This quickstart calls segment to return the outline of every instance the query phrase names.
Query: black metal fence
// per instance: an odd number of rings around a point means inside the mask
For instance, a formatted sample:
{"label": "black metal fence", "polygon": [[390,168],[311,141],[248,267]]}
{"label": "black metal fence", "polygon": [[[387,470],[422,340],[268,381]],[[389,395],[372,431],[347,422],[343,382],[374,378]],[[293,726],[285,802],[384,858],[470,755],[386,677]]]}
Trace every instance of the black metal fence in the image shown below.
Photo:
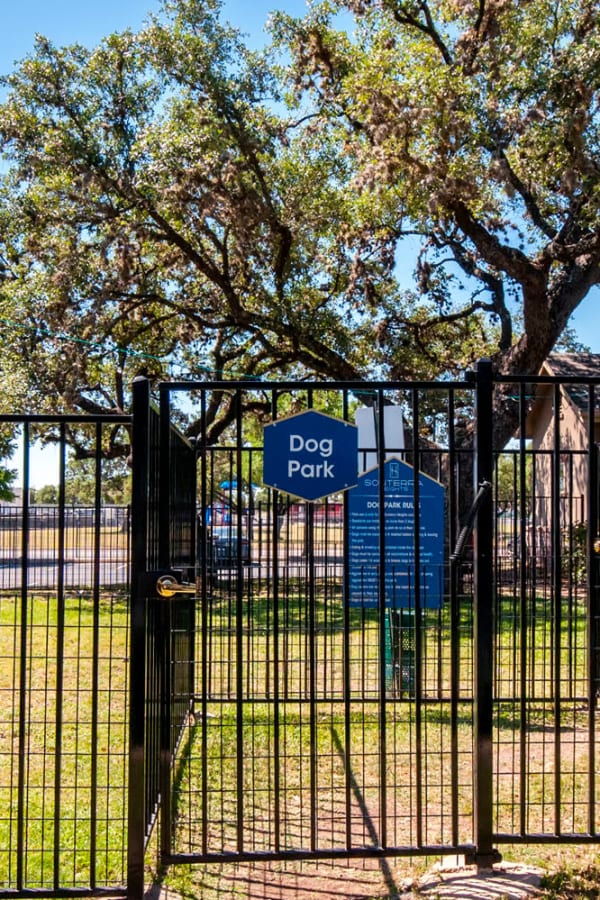
{"label": "black metal fence", "polygon": [[[0,506],[0,894],[91,892],[109,890],[123,893],[126,880],[126,841],[129,695],[128,658],[129,624],[129,526],[127,509],[115,509],[105,505],[102,452],[115,428],[129,423],[125,418],[2,416],[0,422],[14,434],[18,454],[11,464],[18,468],[13,505]],[[72,484],[67,462],[67,445],[74,440],[86,446],[92,462],[88,486],[94,501],[84,508],[72,506]],[[50,508],[33,505],[31,486],[43,477],[57,486],[57,503]],[[53,450],[43,454],[39,452],[44,440],[52,440]]]}
{"label": "black metal fence", "polygon": [[513,487],[509,504],[498,504],[495,538],[495,665],[493,706],[494,724],[494,842],[581,842],[598,840],[597,744],[598,730],[600,577],[598,547],[598,379],[539,379],[503,379],[499,387],[509,387],[519,408],[520,438],[505,456]]}
{"label": "black metal fence", "polygon": [[[362,469],[384,464],[388,456],[414,467],[441,483],[441,555],[430,563],[417,536],[427,523],[417,495],[426,488],[417,477],[406,490],[416,514],[402,550],[382,555],[379,549],[350,568],[351,544],[362,540],[357,523],[394,544],[388,500],[396,498],[398,488],[376,490],[373,511],[352,511],[348,493],[317,503],[302,503],[263,488],[263,435],[239,412],[226,440],[211,445],[207,428],[197,438],[201,492],[199,598],[201,618],[197,636],[196,717],[188,722],[184,771],[172,780],[174,824],[166,859],[173,861],[325,858],[475,851],[473,760],[474,717],[473,646],[473,558],[448,562],[460,529],[459,484],[472,481],[474,444],[459,443],[456,430],[457,407],[473,409],[473,385],[455,383],[443,385],[372,385],[365,396],[365,385],[194,386],[193,394],[200,407],[209,408],[216,393],[238,411],[263,399],[266,421],[311,408],[353,420],[357,406],[372,412],[372,429],[358,439]],[[400,406],[407,427],[405,435],[388,428],[389,409]],[[429,603],[423,572],[429,565],[438,588]],[[423,433],[434,425],[442,441],[423,441]],[[388,578],[404,586],[392,599],[387,593]]]}
{"label": "black metal fence", "polygon": [[[493,446],[493,391],[503,389],[483,366],[476,381],[446,384],[365,385],[171,385],[172,398],[183,390],[205,410],[218,398],[236,411],[226,438],[212,443],[208,418],[197,440],[200,486],[195,706],[182,747],[187,765],[173,777],[169,840],[163,847],[165,861],[202,861],[464,853],[481,861],[493,860],[502,841],[597,841],[595,778],[598,680],[597,467],[593,418],[576,441],[561,423],[569,385],[553,385],[546,434],[530,434],[528,418],[534,378],[510,387],[521,407],[522,432],[509,447]],[[353,557],[352,543],[360,539],[349,492],[308,504],[263,487],[263,434],[241,411],[263,403],[265,423],[310,408],[352,420],[358,407],[372,409],[375,439],[359,437],[362,468],[385,465],[388,457],[398,458],[440,484],[443,496],[443,557],[434,576],[438,594],[418,571],[431,565],[423,528],[428,526],[426,483],[413,477],[410,488],[413,509],[423,509],[412,521],[407,563],[388,555],[384,545],[394,543],[397,491],[384,485],[362,527],[378,532],[378,551],[369,559]],[[468,517],[474,478],[494,490],[483,491],[474,521],[474,543],[461,529]],[[385,421],[391,407],[402,409],[404,439],[389,434]],[[595,409],[594,379],[577,389]],[[388,593],[385,569],[402,588],[393,599]],[[478,429],[460,429],[456,422],[477,416]],[[542,400],[547,381],[538,378]]]}
{"label": "black metal fence", "polygon": [[[456,853],[489,863],[503,843],[599,841],[597,764],[600,621],[597,413],[600,379],[497,379],[483,365],[475,378],[445,384],[163,384],[156,408],[145,380],[135,386],[132,443],[134,464],[131,507],[117,508],[104,495],[103,446],[115,424],[131,427],[131,419],[3,417],[22,434],[21,503],[0,512],[0,894],[127,892],[132,899],[142,897],[146,848],[157,820],[162,862],[326,859]],[[265,486],[263,425],[309,409],[359,422],[359,486],[310,504]],[[41,436],[58,442],[56,505],[37,508],[29,499],[35,443]],[[76,508],[66,447],[76,439],[93,456],[94,503]],[[494,445],[493,400],[497,392],[516,405],[518,429],[507,446]],[[182,438],[172,424],[180,399],[195,406],[199,426],[194,444]],[[174,589],[160,597],[156,581],[165,574]]]}

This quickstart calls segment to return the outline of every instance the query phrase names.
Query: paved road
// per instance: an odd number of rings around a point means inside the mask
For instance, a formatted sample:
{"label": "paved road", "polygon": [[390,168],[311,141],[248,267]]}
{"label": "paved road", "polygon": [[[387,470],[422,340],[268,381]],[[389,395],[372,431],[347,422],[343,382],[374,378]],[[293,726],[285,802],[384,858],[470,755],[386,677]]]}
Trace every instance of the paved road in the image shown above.
{"label": "paved road", "polygon": [[[27,561],[26,574],[28,588],[55,588],[59,580],[59,567],[54,555],[39,553]],[[76,558],[66,560],[63,569],[64,587],[70,589],[84,588],[94,584],[94,561],[91,554],[83,556],[79,554]],[[116,558],[101,558],[99,568],[99,581],[101,585],[116,585],[127,584],[129,580],[129,564],[125,556]],[[24,569],[21,558],[0,558],[0,588],[9,589],[21,589],[24,577]]]}
{"label": "paved road", "polygon": [[[58,582],[59,568],[55,551],[38,550],[27,562],[27,583],[29,588],[55,588]],[[94,566],[93,551],[83,549],[70,559],[68,554],[63,568],[64,586],[70,589],[83,588],[94,584]],[[102,556],[100,560],[99,580],[101,585],[117,585],[129,583],[129,564],[125,554]],[[21,589],[24,569],[21,557],[17,557],[5,551],[0,552],[0,589]],[[280,560],[279,567],[279,577],[305,578],[308,570],[307,560],[300,556]],[[326,559],[318,556],[314,562],[314,573],[317,578],[328,576],[342,578],[343,568],[341,559]],[[266,581],[273,577],[274,567],[272,562],[266,561],[243,567],[243,579]],[[218,569],[218,580],[224,580],[236,577],[236,567]]]}

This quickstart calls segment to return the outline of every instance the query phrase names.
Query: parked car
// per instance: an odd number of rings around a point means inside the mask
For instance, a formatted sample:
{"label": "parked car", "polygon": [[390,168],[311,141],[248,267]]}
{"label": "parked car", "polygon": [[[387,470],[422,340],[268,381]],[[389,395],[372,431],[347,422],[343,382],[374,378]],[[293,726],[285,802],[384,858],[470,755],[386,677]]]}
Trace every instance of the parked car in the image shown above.
{"label": "parked car", "polygon": [[306,518],[306,504],[291,504],[288,509],[288,516],[289,522],[304,522]]}
{"label": "parked car", "polygon": [[233,524],[214,526],[208,529],[208,548],[209,563],[212,568],[226,568],[238,566],[238,561],[247,566],[250,562],[250,543],[247,535],[244,531],[241,536],[241,548],[239,544],[237,525]]}
{"label": "parked car", "polygon": [[314,518],[315,522],[320,523],[339,524],[343,522],[343,504],[340,502],[328,502],[315,506]]}

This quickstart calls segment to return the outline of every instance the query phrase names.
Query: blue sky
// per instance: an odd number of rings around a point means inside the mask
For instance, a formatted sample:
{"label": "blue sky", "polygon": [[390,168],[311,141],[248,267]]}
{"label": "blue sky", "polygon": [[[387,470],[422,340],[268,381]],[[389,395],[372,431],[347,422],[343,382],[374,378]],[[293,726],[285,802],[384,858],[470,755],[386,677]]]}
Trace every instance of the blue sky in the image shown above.
{"label": "blue sky", "polygon": [[[98,3],[89,3],[84,0],[4,0],[0,33],[0,73],[7,74],[15,63],[31,50],[36,32],[43,34],[59,45],[78,42],[91,46],[110,32],[128,27],[135,28],[140,26],[149,12],[159,10],[159,0],[104,0]],[[249,43],[258,47],[266,38],[264,26],[271,11],[278,7],[297,15],[302,15],[308,7],[305,0],[260,0],[224,0],[224,17],[248,35]],[[600,304],[600,290],[596,289],[580,306],[572,320],[581,340],[595,352],[600,352],[600,325],[598,321],[598,308]]]}
{"label": "blue sky", "polygon": [[[159,0],[102,0],[102,2],[90,3],[84,0],[4,0],[2,12],[2,25],[0,31],[0,71],[4,74],[12,68],[14,61],[23,57],[32,47],[35,33],[41,33],[58,44],[80,43],[91,46],[108,33],[128,27],[135,28],[140,26],[149,12],[157,11],[160,5]],[[264,26],[270,12],[278,7],[277,0],[225,0],[223,5],[225,18],[248,34],[252,43],[259,44],[265,39]],[[282,0],[281,6],[291,13],[300,15],[307,11],[306,0]]]}

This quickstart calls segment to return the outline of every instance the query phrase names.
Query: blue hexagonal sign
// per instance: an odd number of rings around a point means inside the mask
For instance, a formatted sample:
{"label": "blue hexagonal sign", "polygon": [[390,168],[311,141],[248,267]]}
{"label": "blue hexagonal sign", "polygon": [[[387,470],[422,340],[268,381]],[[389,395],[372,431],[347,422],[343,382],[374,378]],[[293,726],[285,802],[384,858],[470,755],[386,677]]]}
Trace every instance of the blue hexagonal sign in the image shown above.
{"label": "blue hexagonal sign", "polygon": [[357,427],[351,423],[313,410],[308,410],[293,416],[275,421],[264,427],[263,481],[265,485],[306,500],[315,500],[354,486],[357,482],[358,450]]}

